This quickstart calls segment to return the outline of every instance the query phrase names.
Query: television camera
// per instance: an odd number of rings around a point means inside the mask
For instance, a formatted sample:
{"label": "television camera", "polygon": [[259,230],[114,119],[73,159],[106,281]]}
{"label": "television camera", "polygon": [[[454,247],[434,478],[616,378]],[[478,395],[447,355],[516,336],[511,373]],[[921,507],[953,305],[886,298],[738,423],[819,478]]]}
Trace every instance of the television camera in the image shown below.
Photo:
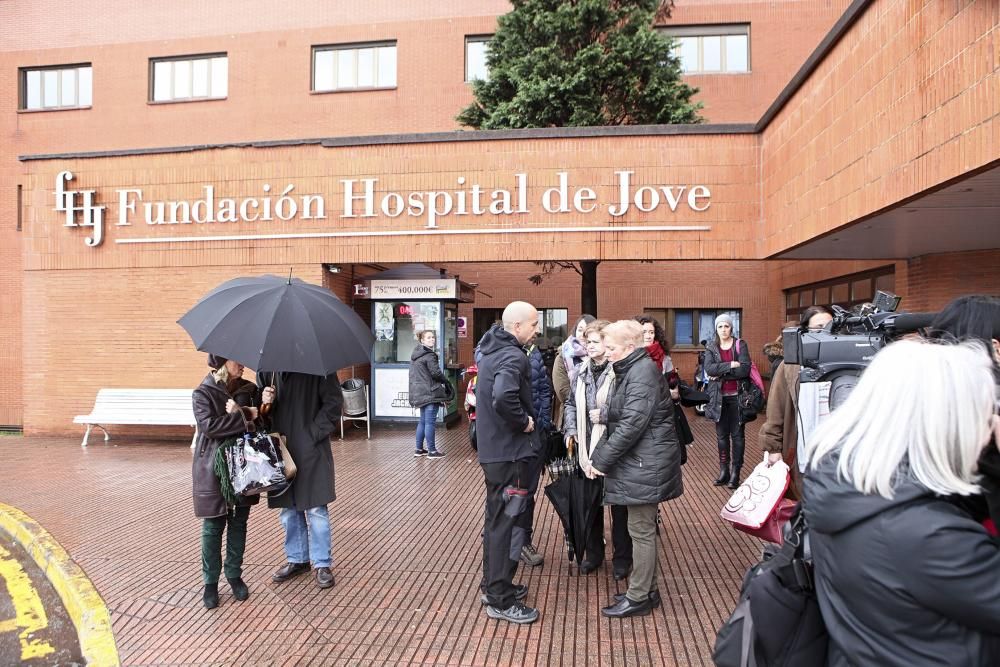
{"label": "television camera", "polygon": [[791,327],[783,330],[784,363],[800,364],[800,386],[812,383],[829,383],[828,409],[833,410],[843,402],[857,383],[859,377],[878,351],[892,341],[929,326],[936,313],[896,313],[901,298],[886,291],[877,291],[873,301],[856,307],[850,312],[834,304],[834,318],[824,329],[811,331],[798,327]]}

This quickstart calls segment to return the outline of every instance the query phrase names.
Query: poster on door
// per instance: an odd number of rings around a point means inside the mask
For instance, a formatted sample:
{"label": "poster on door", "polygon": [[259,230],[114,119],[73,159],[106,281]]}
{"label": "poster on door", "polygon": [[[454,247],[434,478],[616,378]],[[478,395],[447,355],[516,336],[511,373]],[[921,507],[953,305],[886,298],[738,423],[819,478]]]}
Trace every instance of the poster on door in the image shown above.
{"label": "poster on door", "polygon": [[374,381],[375,395],[375,417],[418,417],[418,412],[409,405],[409,368],[376,368]]}

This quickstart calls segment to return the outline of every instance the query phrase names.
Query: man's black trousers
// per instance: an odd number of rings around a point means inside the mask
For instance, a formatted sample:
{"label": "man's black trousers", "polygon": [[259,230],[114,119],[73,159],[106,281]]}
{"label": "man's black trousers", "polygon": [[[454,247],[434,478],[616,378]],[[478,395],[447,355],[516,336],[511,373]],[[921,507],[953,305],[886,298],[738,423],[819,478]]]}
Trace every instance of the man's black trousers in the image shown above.
{"label": "man's black trousers", "polygon": [[[483,463],[486,493],[483,539],[483,582],[489,605],[499,609],[508,609],[514,602],[514,589],[512,581],[516,568],[521,549],[524,544],[524,531],[519,530],[515,539],[514,530],[520,515],[528,509],[527,489],[530,485],[528,462],[511,462]],[[525,489],[525,495],[519,498],[507,492],[512,488]]]}

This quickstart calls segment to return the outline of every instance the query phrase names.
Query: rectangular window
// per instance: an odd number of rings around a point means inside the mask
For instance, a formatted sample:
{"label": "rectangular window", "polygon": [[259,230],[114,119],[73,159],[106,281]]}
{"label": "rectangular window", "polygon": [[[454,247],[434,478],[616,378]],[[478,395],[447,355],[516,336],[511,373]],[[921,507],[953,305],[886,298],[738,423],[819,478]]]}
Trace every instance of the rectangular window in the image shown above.
{"label": "rectangular window", "polygon": [[873,288],[891,292],[894,285],[894,266],[889,266],[862,273],[840,277],[794,288],[785,291],[787,320],[798,320],[801,313],[811,305],[830,306],[834,304],[849,310],[853,307],[871,300],[874,295]]}
{"label": "rectangular window", "polygon": [[365,90],[395,88],[397,84],[397,49],[395,41],[363,44],[345,45],[317,46],[313,47],[312,67],[312,92],[327,92],[349,90]]}
{"label": "rectangular window", "polygon": [[63,66],[30,69],[24,68],[20,70],[19,93],[19,109],[26,110],[89,108],[92,102],[92,68],[90,64],[81,65]]}
{"label": "rectangular window", "polygon": [[656,319],[663,324],[669,346],[696,347],[701,346],[701,341],[711,341],[715,331],[714,326],[715,319],[719,314],[727,313],[733,318],[735,334],[739,336],[740,330],[741,309],[650,309],[646,308],[643,313]]}
{"label": "rectangular window", "polygon": [[674,39],[674,55],[679,58],[682,71],[687,74],[740,73],[750,72],[750,59],[749,24],[729,24],[724,25],[672,26],[659,28],[661,34]]}
{"label": "rectangular window", "polygon": [[488,48],[489,42],[492,36],[477,36],[473,37],[466,37],[465,70],[465,81],[470,82],[474,80],[487,80],[489,75],[487,63]]}
{"label": "rectangular window", "polygon": [[225,53],[194,56],[150,59],[150,101],[157,102],[189,101],[226,98],[228,94],[228,57]]}
{"label": "rectangular window", "polygon": [[[558,348],[569,334],[568,329],[568,310],[564,308],[538,308],[539,321],[534,342],[540,349]],[[478,344],[483,335],[495,324],[500,322],[503,310],[491,308],[475,308],[473,312],[473,329],[474,345]]]}

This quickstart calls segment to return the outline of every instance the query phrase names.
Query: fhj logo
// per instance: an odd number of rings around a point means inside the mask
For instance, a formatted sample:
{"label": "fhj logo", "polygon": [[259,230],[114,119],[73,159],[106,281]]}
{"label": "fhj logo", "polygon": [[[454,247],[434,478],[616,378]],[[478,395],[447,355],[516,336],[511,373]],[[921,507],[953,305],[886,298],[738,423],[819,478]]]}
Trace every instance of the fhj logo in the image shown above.
{"label": "fhj logo", "polygon": [[[72,173],[68,171],[62,171],[56,176],[55,193],[56,206],[54,210],[66,213],[64,227],[92,227],[94,230],[93,235],[85,239],[86,245],[92,247],[99,246],[103,240],[103,219],[104,205],[95,206],[94,197],[96,190],[78,191],[67,190],[65,185],[74,178]],[[77,212],[82,213],[82,220],[77,224]],[[82,197],[82,204],[77,205],[78,195]]]}

